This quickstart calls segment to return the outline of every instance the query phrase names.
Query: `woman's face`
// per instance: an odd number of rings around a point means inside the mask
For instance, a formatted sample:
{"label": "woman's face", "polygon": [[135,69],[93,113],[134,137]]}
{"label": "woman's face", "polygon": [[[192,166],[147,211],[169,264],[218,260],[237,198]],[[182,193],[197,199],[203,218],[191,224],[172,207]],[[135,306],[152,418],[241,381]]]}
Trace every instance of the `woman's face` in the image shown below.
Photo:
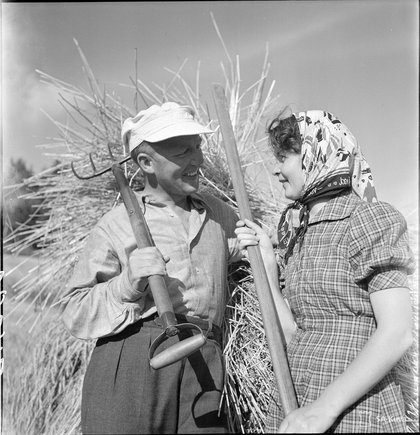
{"label": "woman's face", "polygon": [[300,153],[285,151],[281,151],[277,156],[278,162],[274,169],[273,174],[279,178],[280,183],[282,183],[285,193],[285,198],[292,200],[296,200],[301,197],[304,185],[304,173],[302,167],[302,158]]}

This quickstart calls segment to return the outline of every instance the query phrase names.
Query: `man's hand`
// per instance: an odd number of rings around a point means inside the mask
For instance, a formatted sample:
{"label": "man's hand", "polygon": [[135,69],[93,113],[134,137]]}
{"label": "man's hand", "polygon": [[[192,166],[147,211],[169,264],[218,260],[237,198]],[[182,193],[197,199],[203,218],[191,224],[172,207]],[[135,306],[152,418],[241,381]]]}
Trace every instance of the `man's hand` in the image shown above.
{"label": "man's hand", "polygon": [[166,264],[169,260],[169,257],[164,257],[156,247],[146,247],[148,248],[136,249],[131,253],[129,258],[128,277],[131,285],[133,289],[140,292],[144,291],[147,284],[147,278],[152,275],[167,275]]}

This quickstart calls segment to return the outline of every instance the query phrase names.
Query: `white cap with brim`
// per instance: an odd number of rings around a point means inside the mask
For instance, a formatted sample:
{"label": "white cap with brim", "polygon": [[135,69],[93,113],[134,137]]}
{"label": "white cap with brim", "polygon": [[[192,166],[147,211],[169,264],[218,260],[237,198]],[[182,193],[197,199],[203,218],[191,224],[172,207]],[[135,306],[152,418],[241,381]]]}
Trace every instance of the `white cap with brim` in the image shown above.
{"label": "white cap with brim", "polygon": [[126,119],[123,124],[121,133],[124,146],[129,149],[130,152],[144,141],[153,143],[158,142],[174,137],[188,135],[209,134],[213,133],[213,131],[195,121],[193,109],[187,106],[182,106],[173,102],[168,102],[161,105],[153,105],[147,109],[139,112],[135,117]]}

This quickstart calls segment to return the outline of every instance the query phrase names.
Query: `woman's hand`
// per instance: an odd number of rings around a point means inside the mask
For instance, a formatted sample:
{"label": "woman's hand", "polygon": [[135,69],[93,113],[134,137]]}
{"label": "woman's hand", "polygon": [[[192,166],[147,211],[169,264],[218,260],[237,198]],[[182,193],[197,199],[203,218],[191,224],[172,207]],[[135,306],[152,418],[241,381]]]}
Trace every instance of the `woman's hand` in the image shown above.
{"label": "woman's hand", "polygon": [[235,232],[239,241],[239,246],[243,249],[249,246],[254,246],[259,245],[267,276],[270,285],[274,303],[280,319],[283,333],[288,344],[296,332],[296,327],[292,313],[284,300],[281,294],[279,286],[278,267],[274,252],[272,243],[268,235],[256,224],[246,219],[243,221],[238,221]]}
{"label": "woman's hand", "polygon": [[280,425],[279,430],[280,433],[322,433],[329,429],[335,422],[338,416],[334,414],[331,410],[323,406],[317,401],[312,403],[301,408],[299,408],[289,413]]}
{"label": "woman's hand", "polygon": [[235,233],[239,241],[239,245],[241,249],[245,249],[249,246],[254,246],[259,245],[263,258],[264,262],[267,264],[275,263],[276,262],[272,243],[269,237],[260,226],[247,219],[243,220],[245,221],[239,220],[236,224],[237,228],[235,229]]}

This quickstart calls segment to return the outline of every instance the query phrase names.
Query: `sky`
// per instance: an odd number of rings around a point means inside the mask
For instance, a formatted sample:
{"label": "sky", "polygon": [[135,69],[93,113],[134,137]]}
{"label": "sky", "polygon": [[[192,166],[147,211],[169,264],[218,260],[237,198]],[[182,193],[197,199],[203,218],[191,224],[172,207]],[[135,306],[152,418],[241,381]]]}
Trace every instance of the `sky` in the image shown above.
{"label": "sky", "polygon": [[270,67],[268,81],[275,81],[274,94],[279,95],[279,103],[296,111],[316,109],[328,110],[344,122],[356,137],[372,170],[379,198],[394,205],[409,219],[417,221],[418,205],[418,137],[419,99],[418,84],[419,8],[417,0],[362,0],[294,1],[105,2],[2,3],[2,92],[3,164],[7,165],[11,158],[23,158],[34,171],[40,171],[51,163],[38,146],[57,136],[57,129],[43,112],[58,120],[64,114],[55,91],[40,82],[36,69],[72,84],[86,87],[86,80],[74,39],[78,42],[100,84],[125,92],[120,83],[129,84],[135,70],[135,49],[138,54],[138,74],[143,82],[163,84],[173,78],[164,68],[177,70],[187,58],[182,75],[193,80],[199,61],[201,88],[210,90],[212,83],[224,81],[221,63],[227,64],[226,54],[210,17],[212,12],[230,56],[239,55],[243,87],[258,80],[268,43]]}

